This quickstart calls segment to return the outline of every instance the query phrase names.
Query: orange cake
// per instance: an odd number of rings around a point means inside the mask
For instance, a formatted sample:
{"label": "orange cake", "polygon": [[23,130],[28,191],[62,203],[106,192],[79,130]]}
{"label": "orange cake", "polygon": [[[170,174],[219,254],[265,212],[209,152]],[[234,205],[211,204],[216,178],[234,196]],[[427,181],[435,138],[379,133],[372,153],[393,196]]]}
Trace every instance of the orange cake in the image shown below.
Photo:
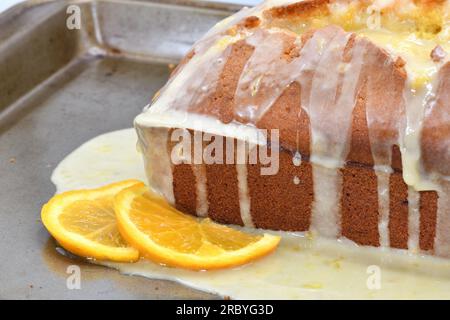
{"label": "orange cake", "polygon": [[207,216],[218,222],[275,230],[304,231],[323,237],[350,240],[360,245],[395,248],[446,257],[450,257],[450,0],[381,0],[377,1],[321,0],[269,0],[254,8],[246,8],[218,24],[194,45],[153,101],[135,121],[150,185],[183,211],[197,216]]}

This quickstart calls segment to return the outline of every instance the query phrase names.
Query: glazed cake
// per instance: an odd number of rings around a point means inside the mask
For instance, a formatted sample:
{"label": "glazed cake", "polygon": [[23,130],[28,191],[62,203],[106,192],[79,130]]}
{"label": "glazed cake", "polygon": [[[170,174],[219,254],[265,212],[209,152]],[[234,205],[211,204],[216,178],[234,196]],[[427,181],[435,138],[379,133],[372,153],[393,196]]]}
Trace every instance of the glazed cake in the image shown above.
{"label": "glazed cake", "polygon": [[[222,223],[275,230],[306,231],[327,238],[348,239],[359,245],[395,248],[446,257],[450,257],[450,0],[386,0],[376,1],[322,0],[271,0],[253,8],[246,8],[218,24],[196,43],[149,106],[135,120],[150,185],[181,210],[194,215],[205,216]],[[199,144],[203,152],[207,147],[206,141],[215,141],[224,147],[246,144],[245,155],[260,149],[277,155],[279,163],[275,174],[261,174],[268,163],[230,163],[224,158],[237,160],[237,155],[213,154],[222,161],[207,163],[184,156],[174,162],[179,128],[189,140],[202,133],[210,135]],[[279,140],[272,139],[276,134],[278,128]],[[268,129],[266,136],[259,129]]]}

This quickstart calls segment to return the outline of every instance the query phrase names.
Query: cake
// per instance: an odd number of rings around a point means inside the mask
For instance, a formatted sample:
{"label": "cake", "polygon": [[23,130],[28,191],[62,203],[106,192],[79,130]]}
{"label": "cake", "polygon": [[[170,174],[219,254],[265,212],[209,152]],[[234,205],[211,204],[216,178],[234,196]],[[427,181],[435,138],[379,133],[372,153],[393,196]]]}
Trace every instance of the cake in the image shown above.
{"label": "cake", "polygon": [[450,257],[450,0],[382,0],[368,1],[330,0],[269,0],[253,8],[246,8],[214,26],[191,50],[173,72],[168,82],[135,121],[150,186],[183,212],[212,219],[221,223],[274,230],[307,232],[313,236],[349,240],[359,245],[406,250],[411,253]]}

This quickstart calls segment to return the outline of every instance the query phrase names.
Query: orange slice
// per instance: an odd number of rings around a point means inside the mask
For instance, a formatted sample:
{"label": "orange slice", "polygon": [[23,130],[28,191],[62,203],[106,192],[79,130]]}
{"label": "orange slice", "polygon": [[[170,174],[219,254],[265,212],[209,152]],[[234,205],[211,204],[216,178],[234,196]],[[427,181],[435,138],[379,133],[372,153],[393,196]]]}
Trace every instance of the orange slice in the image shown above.
{"label": "orange slice", "polygon": [[127,180],[120,182],[111,184],[101,188],[89,190],[82,190],[66,192],[55,196],[43,207],[41,214],[42,220],[46,228],[59,243],[63,247],[67,250],[80,256],[101,260],[106,260],[122,262],[133,262],[139,259],[139,252],[135,249],[127,244],[118,231],[115,214],[113,207],[114,196],[122,190],[133,185],[140,182],[136,180]]}
{"label": "orange slice", "polygon": [[173,208],[163,199],[149,190],[144,184],[137,184],[121,192],[115,197],[114,206],[117,217],[118,228],[126,241],[138,249],[143,256],[156,262],[166,265],[196,270],[204,270],[231,267],[244,264],[266,255],[274,250],[280,241],[280,237],[267,234],[258,235],[242,232],[213,222],[209,219],[200,219],[184,214]]}

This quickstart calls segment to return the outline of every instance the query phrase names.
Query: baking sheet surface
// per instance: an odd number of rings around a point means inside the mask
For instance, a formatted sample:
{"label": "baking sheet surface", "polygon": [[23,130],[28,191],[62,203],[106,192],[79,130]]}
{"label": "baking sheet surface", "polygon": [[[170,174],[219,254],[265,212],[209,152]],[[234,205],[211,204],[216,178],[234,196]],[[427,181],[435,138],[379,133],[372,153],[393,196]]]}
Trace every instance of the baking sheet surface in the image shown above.
{"label": "baking sheet surface", "polygon": [[[193,43],[215,23],[230,14],[232,9],[215,5],[213,10],[203,6],[196,7],[194,1],[185,1],[179,6],[176,0],[164,5],[159,1],[76,1],[82,10],[82,30],[68,30],[66,26],[66,9],[73,1],[52,1],[37,4],[31,0],[0,15],[0,174],[2,185],[0,193],[0,252],[3,258],[0,267],[0,299],[102,299],[215,298],[211,295],[191,290],[174,283],[120,275],[118,272],[60,255],[56,250],[56,245],[40,222],[40,208],[56,191],[50,180],[51,172],[61,159],[82,143],[104,132],[130,127],[134,118],[150,100],[152,96],[166,81],[170,70],[168,64],[177,62]],[[81,271],[81,290],[68,290],[67,283],[71,264],[79,266]]]}

